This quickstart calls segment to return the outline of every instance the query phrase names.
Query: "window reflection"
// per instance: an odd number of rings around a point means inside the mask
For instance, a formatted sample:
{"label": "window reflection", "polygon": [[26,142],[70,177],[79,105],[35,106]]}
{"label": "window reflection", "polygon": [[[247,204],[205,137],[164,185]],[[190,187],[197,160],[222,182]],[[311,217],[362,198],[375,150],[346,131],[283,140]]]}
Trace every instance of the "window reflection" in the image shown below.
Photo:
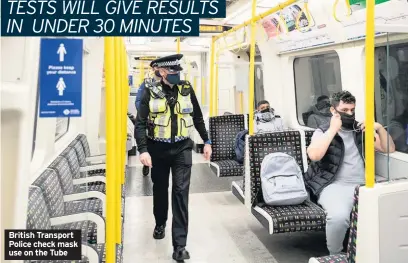
{"label": "window reflection", "polygon": [[307,57],[295,58],[294,63],[295,86],[296,96],[297,114],[299,123],[312,128],[316,128],[321,125],[330,121],[331,116],[332,116],[329,110],[329,97],[334,93],[342,90],[341,74],[339,57],[336,52],[332,52],[322,55],[315,55]]}
{"label": "window reflection", "polygon": [[[376,68],[377,75],[376,84],[376,120],[385,126],[388,124],[387,129],[395,144],[397,151],[408,153],[408,42],[401,44],[388,45],[388,58],[387,55],[387,46],[376,48]],[[388,86],[388,94],[387,91],[387,84]]]}

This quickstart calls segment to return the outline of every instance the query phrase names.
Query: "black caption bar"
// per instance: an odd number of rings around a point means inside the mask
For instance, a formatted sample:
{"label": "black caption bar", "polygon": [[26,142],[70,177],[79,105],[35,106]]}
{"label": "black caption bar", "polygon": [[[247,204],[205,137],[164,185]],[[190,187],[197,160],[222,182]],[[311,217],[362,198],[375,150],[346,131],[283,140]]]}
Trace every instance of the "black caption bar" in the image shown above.
{"label": "black caption bar", "polygon": [[81,245],[81,230],[5,230],[5,260],[80,260],[82,252]]}

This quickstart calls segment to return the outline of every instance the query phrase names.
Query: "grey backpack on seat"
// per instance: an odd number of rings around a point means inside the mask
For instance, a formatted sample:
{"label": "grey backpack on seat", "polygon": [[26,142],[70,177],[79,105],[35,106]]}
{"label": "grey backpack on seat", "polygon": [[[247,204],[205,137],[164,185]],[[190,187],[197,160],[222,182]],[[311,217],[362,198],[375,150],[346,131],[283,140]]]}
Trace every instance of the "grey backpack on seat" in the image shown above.
{"label": "grey backpack on seat", "polygon": [[308,194],[306,190],[301,169],[299,167],[295,159],[291,156],[284,153],[278,152],[276,153],[271,153],[265,156],[261,165],[261,183],[264,200],[266,204],[271,206],[290,205],[297,205],[303,203],[308,198]]}

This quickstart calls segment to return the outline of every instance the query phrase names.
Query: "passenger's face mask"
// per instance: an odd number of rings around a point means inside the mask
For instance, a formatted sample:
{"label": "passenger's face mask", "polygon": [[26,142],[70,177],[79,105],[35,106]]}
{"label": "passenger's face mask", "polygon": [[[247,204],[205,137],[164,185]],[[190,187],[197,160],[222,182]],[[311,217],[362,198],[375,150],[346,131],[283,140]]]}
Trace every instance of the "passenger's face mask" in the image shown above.
{"label": "passenger's face mask", "polygon": [[355,120],[355,113],[354,113],[351,115],[348,114],[343,112],[339,112],[337,111],[341,117],[342,125],[345,129],[352,130],[356,129],[357,128],[357,124]]}
{"label": "passenger's face mask", "polygon": [[268,122],[272,121],[273,117],[273,116],[272,112],[264,112],[262,113],[261,114],[261,118],[264,122]]}
{"label": "passenger's face mask", "polygon": [[326,108],[330,108],[330,103],[326,100],[325,100],[318,102],[316,105],[317,110],[319,110],[319,111],[324,109]]}
{"label": "passenger's face mask", "polygon": [[166,78],[167,81],[171,84],[172,84],[176,85],[180,83],[180,73],[176,73],[178,74],[168,74]]}

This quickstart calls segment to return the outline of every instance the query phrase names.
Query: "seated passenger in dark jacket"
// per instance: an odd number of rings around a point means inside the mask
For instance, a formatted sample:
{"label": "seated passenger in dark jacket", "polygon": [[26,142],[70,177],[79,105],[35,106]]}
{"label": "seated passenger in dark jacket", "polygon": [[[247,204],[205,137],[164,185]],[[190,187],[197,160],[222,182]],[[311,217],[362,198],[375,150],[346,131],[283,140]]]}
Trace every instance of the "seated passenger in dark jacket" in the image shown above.
{"label": "seated passenger in dark jacket", "polygon": [[330,100],[328,96],[324,95],[321,96],[317,98],[317,103],[313,106],[311,114],[308,118],[307,121],[306,125],[309,127],[313,128],[317,128],[322,125],[330,122],[331,117],[332,115],[330,111]]}
{"label": "seated passenger in dark jacket", "polygon": [[408,99],[407,99],[405,111],[400,115],[396,117],[392,120],[388,126],[388,130],[395,143],[396,147],[396,150],[401,152],[408,153]]}
{"label": "seated passenger in dark jacket", "polygon": [[[359,123],[355,120],[355,113],[356,99],[352,94],[346,91],[334,93],[332,97],[330,110],[332,114],[330,123],[322,125],[314,132],[311,143],[307,150],[307,154],[312,161],[305,176],[305,182],[313,197],[316,197],[318,202],[326,212],[327,216],[326,221],[326,234],[327,246],[330,254],[336,254],[341,252],[343,248],[343,241],[349,225],[350,217],[354,199],[354,190],[357,185],[365,184],[365,166],[363,154],[363,134],[365,127],[364,121]],[[377,151],[386,152],[387,146],[387,137],[390,138],[390,152],[396,151],[392,140],[382,125],[378,123],[374,123],[375,135],[375,148]]]}

